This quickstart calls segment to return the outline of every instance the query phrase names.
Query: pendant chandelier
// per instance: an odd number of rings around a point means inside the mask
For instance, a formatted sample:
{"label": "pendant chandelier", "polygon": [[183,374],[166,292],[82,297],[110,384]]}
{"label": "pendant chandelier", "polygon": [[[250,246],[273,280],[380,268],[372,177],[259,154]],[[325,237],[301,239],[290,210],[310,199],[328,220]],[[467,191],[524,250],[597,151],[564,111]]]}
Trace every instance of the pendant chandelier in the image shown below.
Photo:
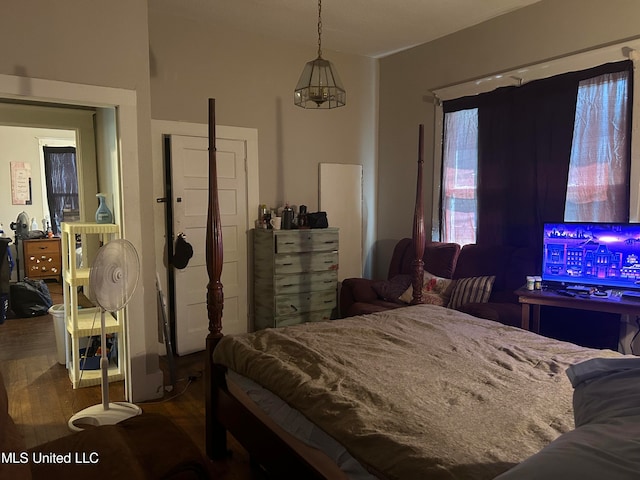
{"label": "pendant chandelier", "polygon": [[321,0],[318,0],[318,57],[314,60],[306,63],[295,90],[294,95],[294,101],[296,105],[305,108],[318,108],[329,109],[344,106],[346,102],[346,93],[343,87],[334,65],[329,61],[322,58],[321,41],[322,26],[321,13]]}

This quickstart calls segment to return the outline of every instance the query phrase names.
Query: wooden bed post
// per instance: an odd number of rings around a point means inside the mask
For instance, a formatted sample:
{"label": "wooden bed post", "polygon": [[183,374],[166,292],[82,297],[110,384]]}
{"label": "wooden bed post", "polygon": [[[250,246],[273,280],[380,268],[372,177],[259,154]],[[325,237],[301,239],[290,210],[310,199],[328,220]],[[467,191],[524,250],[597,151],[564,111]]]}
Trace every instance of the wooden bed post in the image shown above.
{"label": "wooden bed post", "polygon": [[423,272],[424,268],[424,263],[423,258],[425,247],[425,233],[423,207],[423,185],[424,143],[424,124],[419,124],[418,159],[417,181],[416,192],[416,199],[414,211],[413,228],[413,238],[414,256],[412,277],[413,295],[412,304],[418,304],[422,303]]}
{"label": "wooden bed post", "polygon": [[206,432],[207,455],[211,458],[219,458],[227,455],[226,440],[226,429],[214,418],[218,400],[216,392],[214,377],[219,378],[220,372],[214,372],[212,357],[214,348],[222,337],[222,312],[224,299],[222,285],[220,281],[223,262],[223,253],[222,230],[218,197],[216,153],[215,112],[215,99],[210,98],[208,103],[209,169],[208,198],[208,208],[206,232],[206,264],[209,281],[207,285],[207,294],[208,334],[206,340],[205,380]]}

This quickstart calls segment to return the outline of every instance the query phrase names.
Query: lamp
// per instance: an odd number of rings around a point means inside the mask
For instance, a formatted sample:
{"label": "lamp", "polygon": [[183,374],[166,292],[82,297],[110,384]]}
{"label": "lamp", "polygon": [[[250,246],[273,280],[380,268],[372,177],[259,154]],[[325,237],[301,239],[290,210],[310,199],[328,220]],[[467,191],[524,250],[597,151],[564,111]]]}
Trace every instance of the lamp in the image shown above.
{"label": "lamp", "polygon": [[294,101],[296,105],[305,108],[322,108],[329,109],[344,106],[346,102],[346,94],[341,81],[333,64],[329,61],[322,58],[321,43],[322,24],[321,15],[321,0],[318,0],[318,56],[314,61],[307,62],[299,79],[294,94]]}

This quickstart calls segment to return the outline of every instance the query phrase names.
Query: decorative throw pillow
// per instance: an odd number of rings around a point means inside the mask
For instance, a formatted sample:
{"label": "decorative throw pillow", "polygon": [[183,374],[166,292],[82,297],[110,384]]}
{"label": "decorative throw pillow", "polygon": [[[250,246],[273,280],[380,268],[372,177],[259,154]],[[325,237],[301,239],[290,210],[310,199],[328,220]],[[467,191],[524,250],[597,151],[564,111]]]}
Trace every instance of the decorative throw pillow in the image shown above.
{"label": "decorative throw pillow", "polygon": [[[436,276],[427,271],[424,271],[423,276],[423,284],[422,291],[423,303],[442,305],[446,305],[448,297],[447,292],[452,280]],[[399,298],[399,300],[405,303],[410,303],[413,298],[413,286],[410,284],[404,292]]]}
{"label": "decorative throw pillow", "polygon": [[448,308],[455,309],[467,303],[484,303],[488,302],[492,289],[495,280],[495,276],[482,276],[480,277],[473,277],[463,278],[455,280],[449,301]]}
{"label": "decorative throw pillow", "polygon": [[411,275],[400,274],[387,281],[379,281],[372,284],[372,287],[379,297],[385,300],[393,302],[397,302],[399,298],[411,283]]}
{"label": "decorative throw pillow", "polygon": [[446,306],[448,302],[448,298],[444,295],[430,292],[428,293],[423,293],[422,298],[422,304],[428,304],[440,306]]}

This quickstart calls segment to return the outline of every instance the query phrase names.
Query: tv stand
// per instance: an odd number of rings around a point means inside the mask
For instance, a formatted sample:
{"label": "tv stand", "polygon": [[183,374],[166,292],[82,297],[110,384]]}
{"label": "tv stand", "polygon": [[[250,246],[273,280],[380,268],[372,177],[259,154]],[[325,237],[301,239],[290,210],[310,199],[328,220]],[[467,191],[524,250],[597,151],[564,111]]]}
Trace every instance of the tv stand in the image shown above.
{"label": "tv stand", "polygon": [[609,295],[604,297],[595,295],[575,295],[569,291],[569,295],[562,295],[552,290],[528,290],[523,287],[513,292],[517,295],[522,308],[521,328],[539,333],[540,325],[540,305],[550,306],[621,314],[640,315],[640,294],[635,292],[636,296],[632,300],[622,295]]}

